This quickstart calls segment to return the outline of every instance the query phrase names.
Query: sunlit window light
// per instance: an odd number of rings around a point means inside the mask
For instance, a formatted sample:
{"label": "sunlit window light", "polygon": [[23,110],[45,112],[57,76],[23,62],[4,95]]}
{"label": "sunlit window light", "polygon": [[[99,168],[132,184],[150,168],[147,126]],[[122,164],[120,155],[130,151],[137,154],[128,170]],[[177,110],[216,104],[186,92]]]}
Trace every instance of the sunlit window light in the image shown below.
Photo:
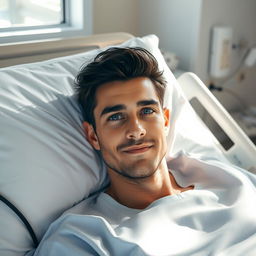
{"label": "sunlit window light", "polygon": [[41,26],[61,24],[63,21],[64,14],[63,5],[63,0],[0,0],[0,28],[22,27]]}

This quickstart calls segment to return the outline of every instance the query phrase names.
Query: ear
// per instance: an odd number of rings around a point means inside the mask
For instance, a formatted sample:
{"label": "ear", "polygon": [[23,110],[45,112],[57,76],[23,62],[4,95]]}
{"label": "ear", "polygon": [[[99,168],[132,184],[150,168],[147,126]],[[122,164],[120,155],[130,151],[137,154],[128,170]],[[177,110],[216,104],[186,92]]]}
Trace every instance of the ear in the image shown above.
{"label": "ear", "polygon": [[98,138],[92,125],[87,122],[83,122],[83,126],[85,131],[86,138],[91,145],[95,150],[100,150],[100,147]]}
{"label": "ear", "polygon": [[165,129],[168,133],[170,121],[170,113],[169,109],[165,108],[164,107],[164,111],[163,109],[165,124],[164,122]]}

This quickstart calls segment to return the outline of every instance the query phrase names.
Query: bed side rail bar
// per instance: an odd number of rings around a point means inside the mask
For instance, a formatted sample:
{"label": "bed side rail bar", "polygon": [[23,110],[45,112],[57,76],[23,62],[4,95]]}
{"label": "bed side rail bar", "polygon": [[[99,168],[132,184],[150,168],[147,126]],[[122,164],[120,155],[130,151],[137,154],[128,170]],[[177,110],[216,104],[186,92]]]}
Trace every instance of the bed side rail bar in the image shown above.
{"label": "bed side rail bar", "polygon": [[238,125],[230,115],[216,98],[209,90],[203,82],[193,73],[189,72],[183,74],[178,78],[178,82],[180,85],[185,95],[189,101],[195,97],[204,107],[212,117],[223,130],[229,137],[233,141],[234,145],[226,151],[221,145],[216,145],[221,149],[224,154],[231,162],[236,164],[252,172],[256,173],[256,147],[244,132]]}

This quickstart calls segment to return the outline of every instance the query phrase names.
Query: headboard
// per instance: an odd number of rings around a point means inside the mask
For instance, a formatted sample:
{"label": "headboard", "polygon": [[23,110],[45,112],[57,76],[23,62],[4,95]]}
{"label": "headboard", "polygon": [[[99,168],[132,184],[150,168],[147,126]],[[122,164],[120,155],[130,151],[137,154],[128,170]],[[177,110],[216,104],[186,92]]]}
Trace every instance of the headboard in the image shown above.
{"label": "headboard", "polygon": [[130,33],[118,32],[116,33],[100,34],[92,35],[85,37],[78,37],[66,39],[55,39],[40,41],[36,41],[24,42],[9,44],[0,44],[0,68],[13,65],[28,63],[45,60],[58,57],[71,55],[74,54],[97,48],[101,48],[110,45],[114,45],[119,44],[133,37]]}

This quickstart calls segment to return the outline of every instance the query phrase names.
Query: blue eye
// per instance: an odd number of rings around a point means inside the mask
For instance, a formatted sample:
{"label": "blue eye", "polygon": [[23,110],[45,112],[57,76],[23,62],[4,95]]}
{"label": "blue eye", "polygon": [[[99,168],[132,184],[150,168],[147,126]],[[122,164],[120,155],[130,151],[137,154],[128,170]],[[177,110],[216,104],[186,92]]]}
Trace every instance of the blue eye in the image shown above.
{"label": "blue eye", "polygon": [[122,113],[118,113],[114,114],[109,117],[108,116],[108,121],[118,121],[124,118]]}
{"label": "blue eye", "polygon": [[141,112],[143,113],[141,114],[148,115],[153,114],[155,111],[151,108],[143,108]]}

